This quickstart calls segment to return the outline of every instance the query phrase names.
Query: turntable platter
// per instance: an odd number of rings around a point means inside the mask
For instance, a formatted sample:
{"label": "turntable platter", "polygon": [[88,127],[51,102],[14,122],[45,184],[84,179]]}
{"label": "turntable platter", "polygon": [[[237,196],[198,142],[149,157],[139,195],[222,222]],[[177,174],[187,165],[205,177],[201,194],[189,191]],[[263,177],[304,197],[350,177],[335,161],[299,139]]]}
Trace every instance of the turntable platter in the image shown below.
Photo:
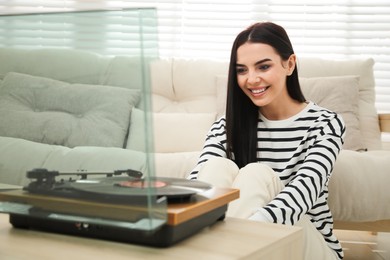
{"label": "turntable platter", "polygon": [[165,196],[168,198],[181,198],[204,192],[205,191],[212,188],[212,186],[206,183],[200,181],[175,178],[154,177],[147,180],[134,178],[125,176],[118,177],[113,177],[92,179],[78,180],[70,184],[71,187],[81,193],[89,194],[97,196],[104,196],[124,198],[128,197],[129,198],[137,196],[146,196],[150,194],[154,194],[158,196]]}

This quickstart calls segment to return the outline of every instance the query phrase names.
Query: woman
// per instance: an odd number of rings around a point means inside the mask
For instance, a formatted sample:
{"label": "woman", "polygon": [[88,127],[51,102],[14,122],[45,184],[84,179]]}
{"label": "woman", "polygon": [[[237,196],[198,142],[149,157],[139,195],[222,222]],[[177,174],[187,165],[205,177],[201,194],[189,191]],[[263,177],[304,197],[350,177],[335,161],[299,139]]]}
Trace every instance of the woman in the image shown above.
{"label": "woman", "polygon": [[203,150],[197,165],[190,175],[189,179],[199,179],[217,186],[240,188],[240,199],[229,204],[227,216],[247,218],[251,220],[302,226],[305,238],[305,259],[343,259],[343,253],[339,242],[333,233],[333,219],[327,203],[329,178],[338,154],[342,148],[345,126],[340,116],[305,99],[300,88],[295,54],[286,31],[281,27],[273,23],[256,23],[239,34],[233,44],[229,70],[226,115],[215,122],[207,136]]}

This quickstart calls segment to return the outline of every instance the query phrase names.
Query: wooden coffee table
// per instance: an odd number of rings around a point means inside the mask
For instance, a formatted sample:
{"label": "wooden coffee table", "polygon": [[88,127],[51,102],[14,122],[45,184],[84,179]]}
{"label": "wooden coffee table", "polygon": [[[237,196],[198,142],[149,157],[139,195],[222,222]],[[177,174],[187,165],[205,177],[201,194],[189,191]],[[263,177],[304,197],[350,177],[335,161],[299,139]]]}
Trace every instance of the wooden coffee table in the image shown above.
{"label": "wooden coffee table", "polygon": [[7,214],[0,214],[0,259],[14,260],[49,259],[113,259],[117,260],[124,259],[211,259],[265,259],[269,260],[286,259],[302,259],[303,251],[303,234],[301,228],[272,224],[255,222],[241,219],[227,218],[203,230],[199,233],[173,246],[166,248],[157,248],[93,239],[85,238],[14,228],[9,224]]}

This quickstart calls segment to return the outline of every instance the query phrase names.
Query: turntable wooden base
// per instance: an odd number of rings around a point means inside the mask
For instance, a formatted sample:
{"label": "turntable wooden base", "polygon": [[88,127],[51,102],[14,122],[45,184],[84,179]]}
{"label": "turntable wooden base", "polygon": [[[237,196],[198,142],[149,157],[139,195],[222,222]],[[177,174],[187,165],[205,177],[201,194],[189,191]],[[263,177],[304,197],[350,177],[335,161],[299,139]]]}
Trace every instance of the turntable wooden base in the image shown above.
{"label": "turntable wooden base", "polygon": [[[169,246],[190,236],[207,226],[211,225],[217,221],[223,219],[229,202],[239,197],[239,191],[235,189],[226,189],[214,188],[204,192],[193,196],[189,202],[181,203],[168,204],[167,214],[167,223],[157,230],[152,232],[140,230],[134,230],[102,225],[88,225],[88,229],[79,229],[80,224],[73,221],[67,221],[44,218],[28,215],[15,214],[15,213],[10,214],[10,222],[14,227],[23,228],[28,228],[60,233],[104,239],[161,247]],[[42,208],[49,212],[53,212],[98,217],[127,221],[130,219],[136,219],[145,214],[147,210],[145,207],[119,204],[111,204],[65,198],[33,194],[20,190],[13,190],[11,191],[0,192],[0,201],[4,201],[18,203],[27,204]]]}
{"label": "turntable wooden base", "polygon": [[[96,217],[104,217],[112,219],[128,221],[139,214],[145,213],[146,209],[145,207],[117,204],[112,204],[66,198],[33,194],[24,191],[20,189],[0,192],[0,201],[4,201],[29,204],[56,212],[61,212],[69,214],[88,215]],[[237,189],[221,188],[213,188],[205,192],[195,195],[189,202],[181,203],[174,203],[168,204],[168,219],[167,224],[172,225],[176,225],[203,214],[209,211],[225,205],[239,197],[239,192]]]}

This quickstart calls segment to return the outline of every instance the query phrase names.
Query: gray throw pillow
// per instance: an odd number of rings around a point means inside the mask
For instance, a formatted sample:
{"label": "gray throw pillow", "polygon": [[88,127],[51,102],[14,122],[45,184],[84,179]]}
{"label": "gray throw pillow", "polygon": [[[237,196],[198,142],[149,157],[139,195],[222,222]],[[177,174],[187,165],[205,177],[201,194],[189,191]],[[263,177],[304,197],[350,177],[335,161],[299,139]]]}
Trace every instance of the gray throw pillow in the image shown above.
{"label": "gray throw pillow", "polygon": [[84,146],[124,147],[129,128],[130,117],[132,108],[140,101],[140,91],[108,86],[80,84],[72,84],[52,79],[11,72],[5,76],[0,88],[0,135],[10,137],[21,138],[32,141],[69,147]]}

